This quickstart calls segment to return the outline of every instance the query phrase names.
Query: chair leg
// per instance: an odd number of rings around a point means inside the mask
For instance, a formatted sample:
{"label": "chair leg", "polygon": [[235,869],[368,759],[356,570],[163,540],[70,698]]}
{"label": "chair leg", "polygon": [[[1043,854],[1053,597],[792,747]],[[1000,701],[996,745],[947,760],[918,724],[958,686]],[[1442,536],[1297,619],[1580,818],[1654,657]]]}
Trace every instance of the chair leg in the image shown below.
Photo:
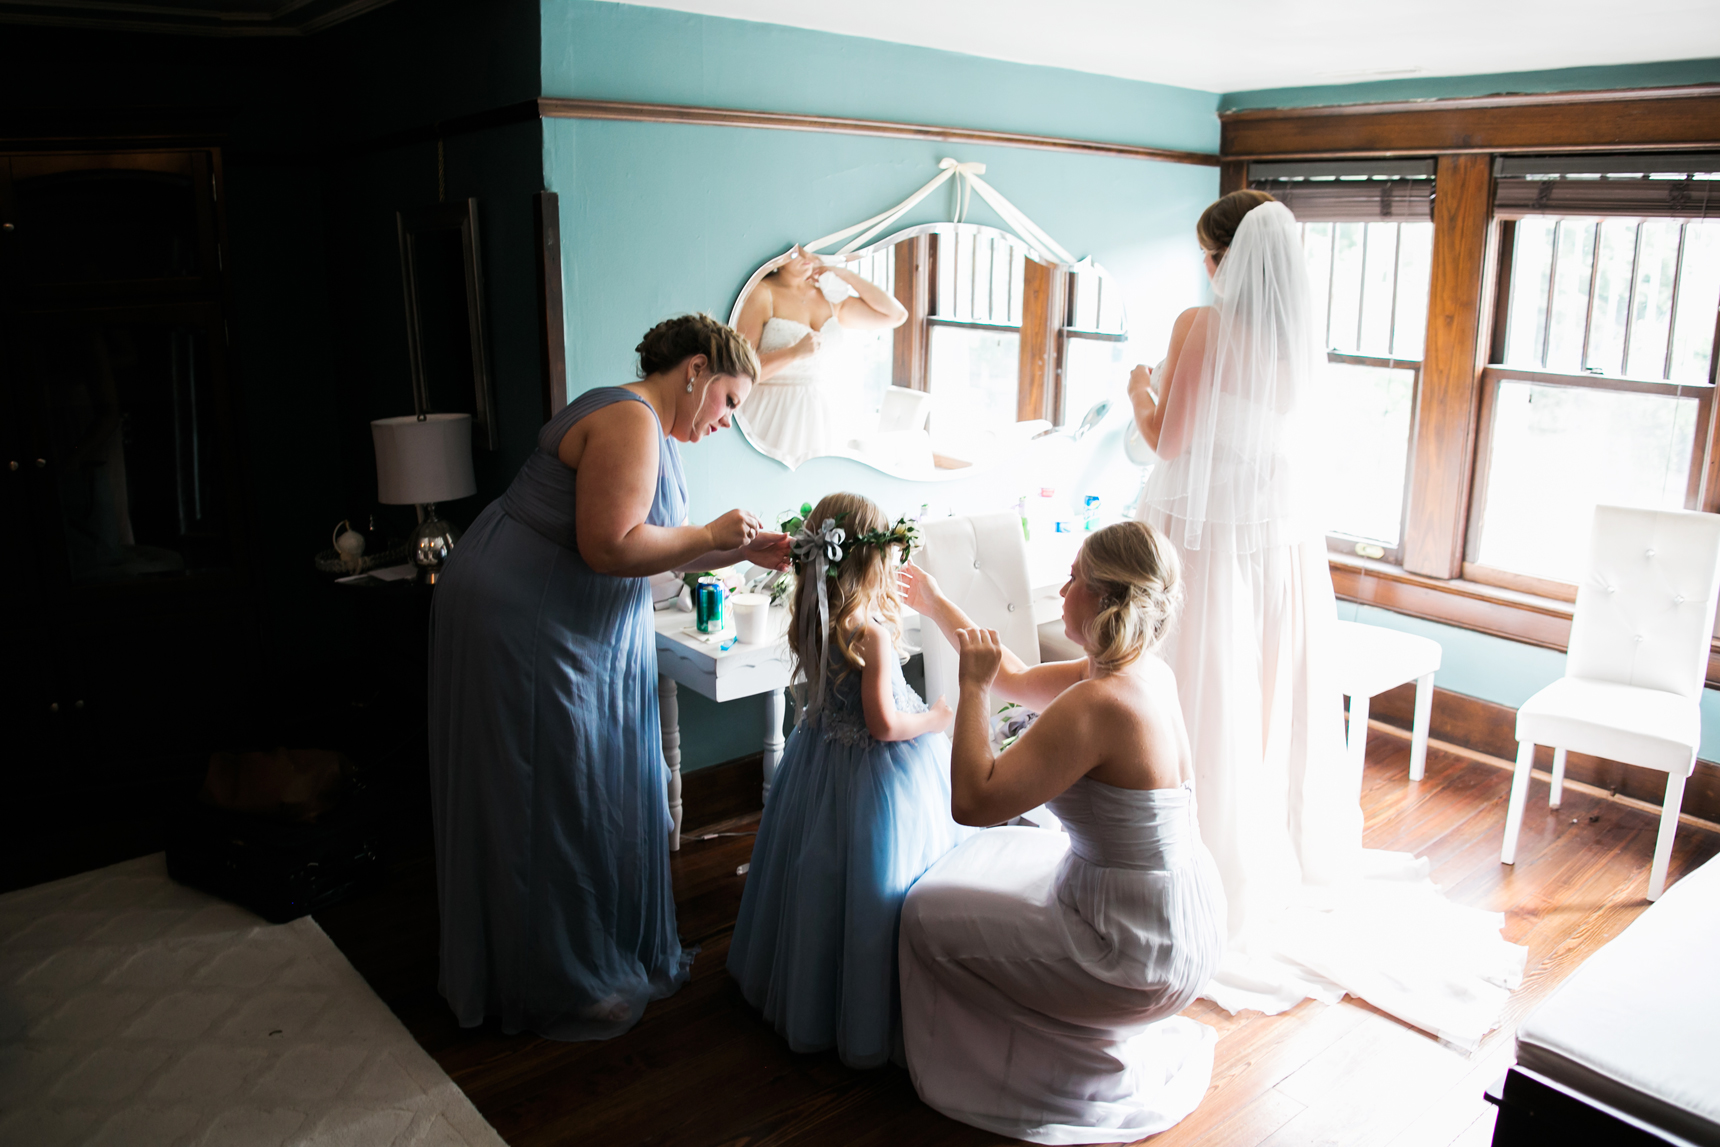
{"label": "chair leg", "polygon": [[1426,755],[1430,726],[1434,674],[1428,673],[1417,680],[1412,737],[1409,779],[1418,781],[1424,778]]}
{"label": "chair leg", "polygon": [[1524,741],[1520,743],[1511,790],[1500,862],[1513,865],[1525,807],[1535,747],[1534,742]]}
{"label": "chair leg", "polygon": [[1365,755],[1368,730],[1369,697],[1353,695],[1350,699],[1347,744],[1353,777],[1359,793],[1365,767]]}
{"label": "chair leg", "polygon": [[1647,898],[1651,901],[1659,900],[1664,891],[1669,862],[1679,818],[1686,779],[1681,773],[1669,773],[1665,798],[1650,877]]}
{"label": "chair leg", "polygon": [[1552,767],[1549,801],[1549,809],[1558,809],[1562,801],[1562,788],[1564,779],[1566,763],[1566,750],[1562,748],[1555,748]]}

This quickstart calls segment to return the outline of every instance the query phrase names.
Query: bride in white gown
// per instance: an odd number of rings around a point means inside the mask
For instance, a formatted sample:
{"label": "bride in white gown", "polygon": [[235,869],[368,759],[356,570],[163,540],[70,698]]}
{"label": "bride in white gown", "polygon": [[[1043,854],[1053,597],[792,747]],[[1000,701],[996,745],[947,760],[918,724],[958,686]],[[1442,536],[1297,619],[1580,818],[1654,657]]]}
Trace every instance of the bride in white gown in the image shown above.
{"label": "bride in white gown", "polygon": [[735,326],[757,350],[761,368],[744,416],[749,437],[763,452],[793,468],[809,458],[828,453],[851,435],[841,428],[847,358],[843,344],[843,331],[891,329],[905,321],[908,314],[900,302],[869,281],[842,267],[830,266],[798,246],[782,265],[763,278],[746,298]]}
{"label": "bride in white gown", "polygon": [[[1200,1104],[1210,1080],[1216,1036],[1211,1028],[1176,1014],[1190,1003],[1219,964],[1225,911],[1218,875],[1196,827],[1191,763],[1172,674],[1151,652],[1170,625],[1177,594],[1176,555],[1164,539],[1136,521],[1099,530],[1084,543],[1064,590],[1065,630],[1088,654],[1083,660],[1028,667],[998,644],[995,632],[977,630],[916,566],[904,569],[909,602],[961,647],[960,690],[951,760],[952,812],[963,824],[995,824],[1047,802],[1068,834],[1031,827],[998,827],[976,835],[941,859],[911,888],[902,911],[899,957],[904,1042],[909,1069],[922,1100],[947,1115],[995,1133],[1049,1144],[1134,1140],[1170,1128]],[[990,691],[1042,712],[1013,745],[994,757],[990,743]]]}
{"label": "bride in white gown", "polygon": [[1247,1007],[1275,1014],[1310,996],[1335,1001],[1347,991],[1412,1024],[1463,1046],[1472,1046],[1496,1024],[1507,994],[1520,982],[1525,950],[1500,938],[1501,915],[1452,906],[1428,883],[1426,860],[1361,849],[1360,782],[1344,750],[1342,701],[1328,665],[1337,616],[1322,532],[1302,484],[1309,433],[1303,422],[1323,358],[1297,225],[1289,210],[1260,191],[1238,191],[1215,202],[1196,225],[1216,298],[1178,317],[1160,377],[1138,366],[1129,385],[1139,430],[1160,457],[1144,489],[1137,516],[1165,534],[1180,554],[1186,591],[1182,620],[1162,653],[1177,679],[1194,761],[1202,835],[1218,863],[1229,907],[1227,957],[1204,995],[1233,1012]]}

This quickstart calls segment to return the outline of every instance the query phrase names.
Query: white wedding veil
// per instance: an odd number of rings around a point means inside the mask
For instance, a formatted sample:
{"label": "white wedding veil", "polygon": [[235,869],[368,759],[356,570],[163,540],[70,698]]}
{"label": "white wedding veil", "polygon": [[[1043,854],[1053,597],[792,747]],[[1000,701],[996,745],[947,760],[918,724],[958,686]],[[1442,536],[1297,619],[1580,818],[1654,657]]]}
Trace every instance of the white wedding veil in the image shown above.
{"label": "white wedding veil", "polygon": [[1149,477],[1140,505],[1140,516],[1186,549],[1242,553],[1305,540],[1302,454],[1308,442],[1301,418],[1312,397],[1320,351],[1310,288],[1296,220],[1284,205],[1269,201],[1246,213],[1212,280],[1214,303],[1199,310],[1173,369],[1158,452],[1160,460]]}

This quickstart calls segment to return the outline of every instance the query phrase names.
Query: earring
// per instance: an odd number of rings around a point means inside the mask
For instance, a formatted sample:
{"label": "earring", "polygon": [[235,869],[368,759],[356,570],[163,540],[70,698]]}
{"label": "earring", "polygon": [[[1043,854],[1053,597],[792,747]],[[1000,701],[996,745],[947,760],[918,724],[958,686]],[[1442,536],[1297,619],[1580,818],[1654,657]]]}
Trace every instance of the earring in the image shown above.
{"label": "earring", "polygon": [[694,380],[690,377],[686,386],[686,391],[689,395],[694,392]]}

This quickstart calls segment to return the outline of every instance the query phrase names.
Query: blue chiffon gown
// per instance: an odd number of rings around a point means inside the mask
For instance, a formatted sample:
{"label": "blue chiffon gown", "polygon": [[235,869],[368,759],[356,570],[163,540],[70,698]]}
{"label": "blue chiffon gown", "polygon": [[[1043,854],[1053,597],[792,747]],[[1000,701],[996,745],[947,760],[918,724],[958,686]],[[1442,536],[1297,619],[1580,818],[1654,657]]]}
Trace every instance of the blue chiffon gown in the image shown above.
{"label": "blue chiffon gown", "polygon": [[[669,866],[666,770],[662,755],[651,599],[647,579],[596,574],[575,546],[575,474],[555,457],[560,441],[574,422],[611,403],[644,400],[622,388],[603,388],[580,395],[543,427],[535,450],[504,495],[486,508],[462,538],[437,585],[431,616],[430,768],[441,923],[441,990],[464,1027],[496,1016],[507,1033],[525,1029],[562,1041],[610,1038],[631,1028],[649,1001],[670,995],[687,979],[691,958],[679,942]],[[650,525],[679,526],[686,516],[686,487],[676,444],[663,438]]]}
{"label": "blue chiffon gown", "polygon": [[[802,722],[790,735],[761,822],[726,967],[751,1005],[760,1010],[797,1053],[836,1048],[843,1063],[860,1068],[879,1066],[899,1052],[901,1027],[897,965],[897,931],[903,899],[921,874],[974,831],[955,824],[950,814],[949,739],[944,733],[929,733],[909,741],[879,742],[868,733],[860,700],[861,672],[851,669],[840,681],[833,661],[821,713]],[[890,663],[894,703],[901,712],[925,712],[926,705],[905,682],[893,657]]]}

